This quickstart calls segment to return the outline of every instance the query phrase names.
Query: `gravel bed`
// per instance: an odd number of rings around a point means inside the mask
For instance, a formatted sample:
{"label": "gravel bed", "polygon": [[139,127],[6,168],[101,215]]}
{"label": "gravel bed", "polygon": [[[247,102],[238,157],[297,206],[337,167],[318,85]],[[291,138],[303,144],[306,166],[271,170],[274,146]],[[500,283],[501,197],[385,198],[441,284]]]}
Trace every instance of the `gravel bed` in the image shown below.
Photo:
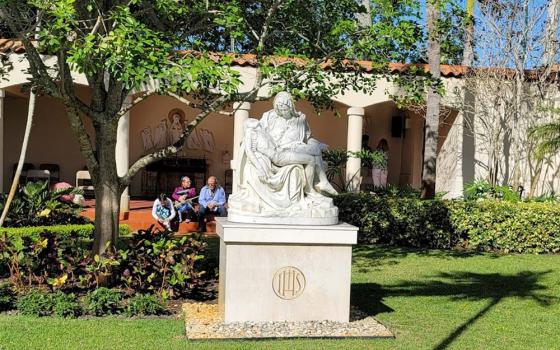
{"label": "gravel bed", "polygon": [[184,303],[183,308],[186,320],[186,337],[191,340],[212,339],[252,339],[275,338],[344,338],[348,337],[371,338],[386,338],[395,336],[388,329],[372,317],[354,309],[351,310],[351,322],[346,323],[327,321],[281,322],[240,322],[224,324],[220,318],[217,304],[197,303]]}

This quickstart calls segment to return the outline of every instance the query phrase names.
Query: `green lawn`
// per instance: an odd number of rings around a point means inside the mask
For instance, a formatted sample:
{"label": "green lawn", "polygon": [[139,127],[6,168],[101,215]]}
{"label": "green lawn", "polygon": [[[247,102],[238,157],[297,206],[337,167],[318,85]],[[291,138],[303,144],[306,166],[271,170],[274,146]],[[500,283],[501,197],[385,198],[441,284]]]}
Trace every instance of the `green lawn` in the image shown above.
{"label": "green lawn", "polygon": [[354,254],[352,295],[353,303],[369,312],[396,333],[396,339],[380,340],[304,340],[280,341],[190,342],[183,338],[183,322],[179,320],[127,320],[112,318],[73,320],[0,316],[0,349],[177,349],[400,349],[560,349],[560,256],[463,254],[441,251],[416,251],[393,248],[356,248]]}

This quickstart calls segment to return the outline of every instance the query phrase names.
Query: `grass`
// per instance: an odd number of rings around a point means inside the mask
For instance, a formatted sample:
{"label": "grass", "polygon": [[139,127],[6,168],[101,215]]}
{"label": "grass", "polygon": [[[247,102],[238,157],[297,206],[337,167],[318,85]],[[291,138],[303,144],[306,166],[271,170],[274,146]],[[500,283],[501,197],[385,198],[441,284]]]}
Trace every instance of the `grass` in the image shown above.
{"label": "grass", "polygon": [[371,314],[396,333],[396,339],[376,340],[300,340],[278,341],[226,341],[190,342],[183,338],[183,320],[162,319],[128,320],[116,318],[104,318],[71,320],[14,316],[0,316],[0,349],[136,349],[364,349],[549,349],[558,348],[560,341],[558,326],[560,319],[560,256],[465,254],[443,251],[417,251],[397,248],[361,247],[354,250],[352,302]]}

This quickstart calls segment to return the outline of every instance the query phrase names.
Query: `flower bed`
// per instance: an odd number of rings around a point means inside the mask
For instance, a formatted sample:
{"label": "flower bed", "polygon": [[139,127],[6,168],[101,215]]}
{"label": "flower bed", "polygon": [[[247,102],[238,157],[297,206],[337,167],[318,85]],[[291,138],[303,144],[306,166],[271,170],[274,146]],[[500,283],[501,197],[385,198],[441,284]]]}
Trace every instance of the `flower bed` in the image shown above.
{"label": "flower bed", "polygon": [[[94,315],[117,314],[133,315],[161,313],[161,300],[187,298],[203,299],[214,297],[215,268],[207,263],[204,258],[206,243],[202,235],[177,238],[165,233],[155,235],[149,230],[144,230],[119,241],[116,249],[111,249],[102,255],[91,256],[91,230],[73,230],[62,234],[49,231],[14,234],[0,234],[0,283],[3,278],[9,285],[0,288],[0,302],[4,309],[16,307],[21,313],[41,316],[52,315],[71,317],[83,314]],[[14,293],[18,302],[10,302],[9,293]]]}

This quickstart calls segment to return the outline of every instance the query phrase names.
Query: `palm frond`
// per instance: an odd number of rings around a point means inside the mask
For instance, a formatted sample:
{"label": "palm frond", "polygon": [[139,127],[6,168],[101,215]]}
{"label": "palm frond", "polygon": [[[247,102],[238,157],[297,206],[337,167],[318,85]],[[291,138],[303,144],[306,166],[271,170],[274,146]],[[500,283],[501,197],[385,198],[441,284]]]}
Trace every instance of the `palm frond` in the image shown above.
{"label": "palm frond", "polygon": [[536,158],[542,159],[547,155],[551,155],[560,152],[560,122],[553,122],[538,126],[530,130],[529,134],[532,139],[536,140],[538,144],[535,150]]}

